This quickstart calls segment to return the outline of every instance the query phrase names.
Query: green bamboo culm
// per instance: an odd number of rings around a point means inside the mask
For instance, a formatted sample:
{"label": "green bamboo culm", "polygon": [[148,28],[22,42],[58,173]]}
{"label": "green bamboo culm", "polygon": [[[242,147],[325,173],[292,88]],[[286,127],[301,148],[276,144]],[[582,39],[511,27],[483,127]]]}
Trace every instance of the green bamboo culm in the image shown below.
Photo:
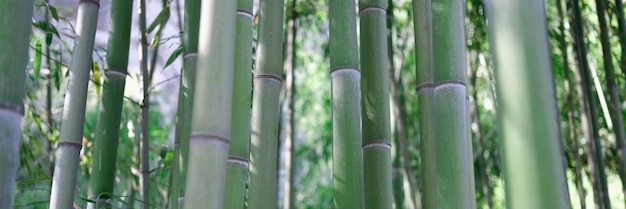
{"label": "green bamboo culm", "polygon": [[414,27],[416,71],[416,77],[419,114],[419,125],[421,146],[420,150],[422,162],[422,169],[423,195],[422,208],[437,208],[437,194],[436,161],[434,125],[431,121],[435,120],[434,107],[433,85],[432,42],[432,21],[431,0],[413,0]]}
{"label": "green bamboo culm", "polygon": [[250,166],[249,170],[250,176],[248,207],[254,209],[277,208],[278,199],[277,176],[278,149],[279,109],[279,98],[282,85],[283,57],[283,28],[284,0],[261,0],[259,10],[259,30],[257,58],[253,86],[251,125],[251,134]]}
{"label": "green bamboo culm", "polygon": [[231,141],[227,163],[227,172],[224,208],[229,209],[235,209],[244,208],[246,195],[246,187],[248,180],[248,174],[250,147],[250,139],[251,91],[252,47],[253,13],[252,15],[253,4],[253,0],[237,0],[237,9],[235,55],[233,86],[233,101],[231,121]]}
{"label": "green bamboo culm", "polygon": [[386,14],[387,0],[359,0],[360,34],[360,65],[362,73],[361,84],[362,128],[363,132],[362,136],[364,188],[364,203],[365,208],[377,209],[392,208],[393,200],[391,168],[391,137],[389,97],[389,74],[388,67]]}
{"label": "green bamboo culm", "polygon": [[[464,35],[464,0],[433,0],[431,4],[432,18],[432,73],[433,83],[429,86],[417,86],[421,89],[432,88],[434,103],[432,109],[420,110],[420,115],[426,111],[433,111],[434,118],[430,118],[434,126],[433,132],[434,136],[434,161],[423,160],[426,168],[434,162],[436,174],[435,184],[436,190],[436,208],[471,208],[473,200],[472,179],[467,177],[474,176],[467,160],[469,153],[467,114],[466,89],[466,47]],[[432,146],[431,142],[424,142],[424,146]],[[426,176],[424,182],[434,181]]]}
{"label": "green bamboo culm", "polygon": [[[609,27],[607,22],[608,2],[605,0],[596,0],[596,11],[598,19],[600,38],[602,48],[603,62],[605,73],[606,85],[609,96],[609,109],[614,128],[615,140],[617,148],[618,173],[622,184],[622,193],[626,194],[626,161],[625,157],[626,151],[626,133],[624,127],[624,125],[619,88],[616,82],[617,78],[613,63],[612,53],[609,32]],[[605,198],[607,207],[610,207],[609,198]]]}
{"label": "green bamboo culm", "polygon": [[338,209],[364,208],[363,187],[363,164],[361,123],[360,90],[360,73],[358,69],[356,21],[355,0],[333,0],[329,2],[330,38],[329,43],[332,110],[333,156],[333,176],[334,198],[334,207]]}
{"label": "green bamboo culm", "polygon": [[33,11],[33,0],[0,0],[0,5],[12,5],[0,7],[0,29],[0,48],[5,49],[0,51],[0,146],[0,208],[11,208],[16,174],[19,163],[19,147],[21,135],[21,122],[24,114],[23,99],[25,92],[25,81],[26,77],[25,70],[28,60],[28,47],[31,30],[31,19]]}
{"label": "green bamboo culm", "polygon": [[56,161],[52,183],[50,202],[49,208],[54,209],[62,209],[73,208],[74,195],[79,157],[82,147],[83,129],[85,117],[86,101],[90,70],[92,66],[92,56],[97,22],[98,18],[99,0],[80,0],[78,5],[77,32],[71,61],[68,85],[64,103],[64,110],[58,146],[56,153]]}
{"label": "green bamboo culm", "polygon": [[222,208],[223,204],[226,175],[226,164],[231,134],[231,114],[235,33],[236,1],[208,0],[202,2],[201,9],[197,64],[198,68],[195,85],[191,131],[189,142],[189,158],[186,182],[194,182],[186,186],[184,208],[190,209],[201,208]]}
{"label": "green bamboo culm", "polygon": [[[563,184],[565,175],[560,156],[560,148],[559,123],[557,117],[555,90],[553,85],[544,0],[511,0],[509,1],[488,1],[487,10],[490,40],[493,47],[493,52],[496,75],[496,88],[498,107],[498,130],[503,154],[504,178],[507,208],[515,209],[528,208],[566,208],[566,190]],[[531,100],[522,100],[518,98],[534,98]]]}
{"label": "green bamboo culm", "polygon": [[125,0],[113,0],[111,4],[111,13],[110,34],[108,43],[107,58],[107,65],[105,71],[105,77],[98,120],[97,124],[93,150],[93,159],[92,174],[90,178],[89,198],[93,201],[88,203],[88,208],[111,208],[110,203],[107,203],[113,193],[113,189],[115,182],[115,177],[120,124],[123,100],[129,53],[131,23],[132,17],[132,7],[133,1]]}
{"label": "green bamboo culm", "polygon": [[186,184],[186,176],[188,164],[189,142],[189,138],[191,131],[191,122],[193,103],[196,72],[198,45],[198,40],[200,17],[201,0],[185,0],[185,10],[183,42],[184,51],[183,58],[183,68],[181,73],[179,94],[178,98],[177,115],[175,135],[175,153],[174,166],[172,192],[170,203],[170,208],[175,209],[182,208]]}

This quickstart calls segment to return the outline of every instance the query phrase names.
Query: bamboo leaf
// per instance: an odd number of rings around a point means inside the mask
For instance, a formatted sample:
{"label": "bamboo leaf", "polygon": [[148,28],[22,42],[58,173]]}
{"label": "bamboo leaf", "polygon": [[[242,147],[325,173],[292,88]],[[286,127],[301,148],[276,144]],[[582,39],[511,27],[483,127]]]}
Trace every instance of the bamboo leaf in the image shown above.
{"label": "bamboo leaf", "polygon": [[164,69],[170,65],[182,54],[184,49],[183,50],[183,45],[180,45],[170,56],[166,62]]}
{"label": "bamboo leaf", "polygon": [[164,27],[168,20],[169,20],[170,14],[170,8],[168,7],[164,7],[163,9],[158,15],[148,28],[146,33],[150,33],[158,26]]}
{"label": "bamboo leaf", "polygon": [[36,47],[34,61],[34,82],[36,83],[38,79],[40,73],[42,57],[42,45],[40,41],[38,39],[36,42]]}
{"label": "bamboo leaf", "polygon": [[[50,33],[46,33],[46,42],[47,46],[50,46],[52,42],[53,38],[52,34]],[[49,54],[48,56],[50,56]]]}
{"label": "bamboo leaf", "polygon": [[50,13],[54,20],[55,19],[57,22],[59,19],[58,12],[56,8],[47,4],[47,7],[50,12]]}
{"label": "bamboo leaf", "polygon": [[57,36],[57,37],[61,37],[60,36],[57,29],[52,25],[45,21],[36,21],[38,22],[33,22],[33,26],[40,29],[41,30],[45,32],[51,33]]}

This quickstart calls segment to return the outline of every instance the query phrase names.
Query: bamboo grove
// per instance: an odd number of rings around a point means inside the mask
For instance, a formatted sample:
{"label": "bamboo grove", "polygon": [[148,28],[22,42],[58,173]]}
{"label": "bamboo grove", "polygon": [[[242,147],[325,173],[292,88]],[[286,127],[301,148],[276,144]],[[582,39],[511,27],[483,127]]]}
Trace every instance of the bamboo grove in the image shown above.
{"label": "bamboo grove", "polygon": [[447,208],[588,208],[605,209],[626,207],[626,129],[624,119],[626,81],[626,19],[622,0],[284,0],[77,0],[0,0],[0,205],[0,209],[13,208],[335,208],[340,209]]}

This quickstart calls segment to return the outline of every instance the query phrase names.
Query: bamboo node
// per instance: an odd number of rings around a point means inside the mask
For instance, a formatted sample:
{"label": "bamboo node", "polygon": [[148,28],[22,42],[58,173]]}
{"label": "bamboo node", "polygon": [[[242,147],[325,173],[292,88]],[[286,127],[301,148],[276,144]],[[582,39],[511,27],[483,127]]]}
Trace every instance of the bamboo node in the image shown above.
{"label": "bamboo node", "polygon": [[105,75],[109,76],[111,76],[109,75],[114,76],[125,79],[128,74],[123,72],[118,71],[117,69],[113,70],[114,69],[107,69],[109,70],[105,70]]}
{"label": "bamboo node", "polygon": [[230,163],[240,165],[246,168],[250,167],[249,166],[249,161],[247,159],[235,156],[228,156],[227,161],[227,163]]}
{"label": "bamboo node", "polygon": [[265,74],[261,75],[255,75],[254,77],[255,81],[257,79],[267,79],[275,81],[279,83],[282,83],[282,78],[278,76],[274,75]]}
{"label": "bamboo node", "polygon": [[362,148],[363,150],[371,148],[383,148],[391,150],[391,144],[387,142],[381,141],[375,141],[373,142],[369,142],[365,144],[363,144]]}
{"label": "bamboo node", "polygon": [[65,146],[78,150],[76,151],[80,151],[82,148],[82,144],[80,143],[69,141],[63,141],[58,143],[58,148],[63,147],[67,147]]}
{"label": "bamboo node", "polygon": [[79,0],[79,5],[83,3],[91,3],[95,5],[99,8],[100,8],[100,4],[98,0]]}
{"label": "bamboo node", "polygon": [[236,13],[238,15],[240,15],[251,21],[252,21],[254,17],[253,16],[252,12],[246,10],[240,9],[238,9]]}
{"label": "bamboo node", "polygon": [[198,53],[196,52],[185,52],[183,55],[183,59],[191,57],[195,57],[197,58]]}
{"label": "bamboo node", "polygon": [[366,12],[371,11],[375,11],[382,12],[383,15],[386,15],[386,10],[384,8],[377,6],[367,6],[365,7],[361,9],[360,8],[359,15],[361,15]]}
{"label": "bamboo node", "polygon": [[337,69],[332,69],[330,73],[331,78],[333,77],[335,73],[346,72],[354,72],[358,74],[360,77],[360,71],[358,69],[354,68],[335,68]]}
{"label": "bamboo node", "polygon": [[21,105],[19,105],[7,102],[1,102],[0,100],[0,110],[5,110],[9,111],[14,112],[23,116],[24,114],[24,107]]}
{"label": "bamboo node", "polygon": [[208,133],[202,133],[194,132],[196,133],[192,133],[190,137],[190,141],[193,140],[201,140],[214,141],[221,142],[227,145],[231,144],[230,143],[230,141],[229,137],[222,136],[220,135]]}
{"label": "bamboo node", "polygon": [[425,83],[427,84],[423,84],[416,87],[417,94],[418,93],[419,93],[424,90],[433,89],[435,85],[432,83]]}

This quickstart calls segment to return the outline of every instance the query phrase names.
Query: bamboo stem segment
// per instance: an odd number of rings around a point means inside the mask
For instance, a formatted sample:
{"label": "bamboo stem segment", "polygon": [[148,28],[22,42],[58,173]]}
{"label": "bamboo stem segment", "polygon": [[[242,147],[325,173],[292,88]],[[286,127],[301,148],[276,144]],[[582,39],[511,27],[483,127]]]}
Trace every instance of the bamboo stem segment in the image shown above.
{"label": "bamboo stem segment", "polygon": [[279,107],[279,99],[282,86],[283,56],[283,28],[284,0],[261,0],[259,7],[259,30],[256,66],[254,73],[251,121],[250,173],[249,196],[249,208],[254,209],[277,208],[278,200],[278,177],[277,173],[278,151]]}
{"label": "bamboo stem segment", "polygon": [[[490,41],[493,47],[493,53],[496,72],[496,78],[498,110],[498,126],[504,162],[504,177],[507,202],[508,208],[566,208],[568,204],[566,197],[564,166],[561,164],[559,126],[557,114],[550,55],[548,48],[548,35],[545,14],[544,2],[540,0],[514,0],[510,1],[490,1],[486,4],[489,26]],[[531,100],[522,100],[518,98],[534,98]]]}
{"label": "bamboo stem segment", "polygon": [[186,186],[184,207],[188,209],[203,208],[223,208],[224,195],[226,180],[227,158],[231,134],[231,120],[235,38],[236,1],[208,0],[202,2],[201,8],[197,66],[199,67],[197,72],[194,95],[191,129],[191,136],[189,142],[189,159],[186,181],[192,183]]}
{"label": "bamboo stem segment", "polygon": [[386,11],[387,5],[387,0],[359,0],[360,30],[360,64],[363,74],[361,78],[361,96],[363,137],[364,197],[364,204],[365,208],[379,209],[392,208],[393,202],[391,163],[391,138],[389,94],[389,72],[388,68]]}
{"label": "bamboo stem segment", "polygon": [[13,201],[13,193],[17,170],[19,165],[19,147],[21,135],[22,118],[24,114],[23,101],[25,93],[25,84],[26,76],[25,69],[29,60],[28,47],[31,30],[31,26],[30,22],[33,14],[33,0],[2,0],[0,4],[5,5],[12,5],[0,7],[0,19],[9,21],[0,21],[0,48],[5,49],[0,51],[0,164],[0,208],[11,208]]}
{"label": "bamboo stem segment", "polygon": [[252,53],[252,14],[253,0],[237,0],[237,9],[235,55],[233,89],[233,101],[231,126],[233,131],[229,152],[226,183],[224,208],[233,209],[244,208],[246,196],[246,187],[248,180],[248,176],[250,141],[251,91],[251,77],[252,61],[251,57]]}
{"label": "bamboo stem segment", "polygon": [[50,209],[61,209],[72,208],[73,204],[80,149],[81,146],[61,146],[66,143],[77,145],[81,145],[83,136],[83,126],[85,118],[87,91],[90,70],[92,66],[92,56],[98,16],[99,0],[93,0],[91,1],[80,1],[78,7],[77,32],[77,41],[73,51],[71,62],[68,87],[64,103],[64,110],[58,148],[56,154],[56,162],[55,166],[51,192],[50,205]]}
{"label": "bamboo stem segment", "polygon": [[111,8],[111,22],[108,51],[107,56],[107,65],[99,115],[96,130],[96,135],[94,141],[92,174],[90,178],[89,198],[95,202],[88,203],[88,208],[100,208],[105,207],[110,208],[111,206],[107,201],[113,193],[113,189],[115,182],[115,176],[119,135],[119,130],[127,69],[129,51],[133,1],[123,0],[113,0]]}

